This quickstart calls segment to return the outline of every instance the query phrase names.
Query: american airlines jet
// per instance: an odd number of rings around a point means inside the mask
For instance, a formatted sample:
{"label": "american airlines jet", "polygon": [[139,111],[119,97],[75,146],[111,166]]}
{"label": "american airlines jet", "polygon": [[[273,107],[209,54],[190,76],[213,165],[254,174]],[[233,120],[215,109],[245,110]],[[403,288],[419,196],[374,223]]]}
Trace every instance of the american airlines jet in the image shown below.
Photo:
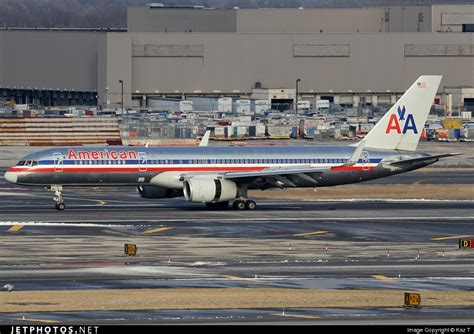
{"label": "american airlines jet", "polygon": [[248,189],[256,189],[310,187],[324,187],[361,182],[414,170],[434,163],[441,158],[458,154],[431,155],[415,152],[423,128],[442,77],[435,75],[422,75],[415,82],[381,119],[362,141],[354,145],[344,146],[254,147],[209,147],[204,145],[197,147],[64,147],[45,150],[25,156],[20,162],[5,173],[5,179],[12,183],[29,186],[48,186],[55,194],[56,210],[65,210],[65,204],[61,193],[63,187],[86,186],[136,186],[140,195],[145,198],[168,198],[185,196],[186,201],[204,203],[210,209],[223,209],[229,207],[229,201],[233,201],[233,208],[239,210],[256,210],[256,203],[248,198]]}

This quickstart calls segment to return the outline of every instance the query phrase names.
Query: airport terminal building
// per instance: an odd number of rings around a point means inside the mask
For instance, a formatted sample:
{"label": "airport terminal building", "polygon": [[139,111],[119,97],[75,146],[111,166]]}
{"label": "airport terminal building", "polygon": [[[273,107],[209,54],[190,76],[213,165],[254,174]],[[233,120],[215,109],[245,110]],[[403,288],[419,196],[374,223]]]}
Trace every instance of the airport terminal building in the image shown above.
{"label": "airport terminal building", "polygon": [[3,28],[0,33],[0,98],[45,105],[96,105],[102,109],[120,107],[122,99],[124,108],[147,106],[155,99],[170,98],[185,99],[191,96],[269,99],[271,103],[285,101],[291,104],[296,95],[296,80],[301,79],[298,83],[298,93],[301,98],[322,98],[346,105],[356,105],[362,101],[369,105],[390,104],[422,74],[443,74],[438,103],[445,104],[447,94],[451,94],[453,108],[462,107],[474,111],[474,5],[389,6],[361,8],[227,9],[210,9],[199,7],[164,7],[156,3],[148,6],[128,8],[128,29],[104,30]]}

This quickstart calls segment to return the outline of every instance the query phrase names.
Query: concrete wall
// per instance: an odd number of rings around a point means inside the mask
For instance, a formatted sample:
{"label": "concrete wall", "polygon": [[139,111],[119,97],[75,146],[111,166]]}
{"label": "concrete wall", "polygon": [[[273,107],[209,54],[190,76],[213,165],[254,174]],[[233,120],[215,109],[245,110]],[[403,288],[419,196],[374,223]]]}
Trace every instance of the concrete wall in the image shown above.
{"label": "concrete wall", "polygon": [[287,32],[296,33],[323,33],[342,32],[346,33],[355,32],[381,32],[385,30],[384,19],[385,12],[383,7],[373,7],[369,8],[340,8],[296,9],[243,9],[237,11],[237,32],[266,32],[283,33]]}
{"label": "concrete wall", "polygon": [[[2,86],[9,81],[3,76],[5,76],[4,73],[5,69],[4,56],[5,50],[4,52],[5,47],[1,47],[0,50],[0,86]],[[0,33],[0,44],[1,46],[5,46],[4,40],[5,38],[5,34]]]}
{"label": "concrete wall", "polygon": [[431,6],[388,6],[384,8],[390,19],[386,23],[386,32],[432,32],[431,22],[432,24],[431,15],[432,15]]}
{"label": "concrete wall", "polygon": [[0,65],[2,73],[0,77],[0,85],[4,87],[21,87],[25,89],[37,87],[38,89],[57,90],[94,91],[97,87],[98,59],[98,42],[103,33],[95,32],[68,32],[36,31],[0,31],[1,46],[0,51]]}
{"label": "concrete wall", "polygon": [[145,7],[128,7],[127,16],[127,26],[129,32],[223,32],[236,32],[236,10],[218,10],[196,9],[151,8]]}
{"label": "concrete wall", "polygon": [[[301,78],[300,92],[316,91],[323,92],[371,92],[403,92],[420,74],[444,74],[442,86],[474,86],[474,55],[464,55],[429,54],[417,56],[407,53],[406,45],[470,45],[474,43],[474,34],[440,34],[432,33],[404,34],[398,33],[374,34],[154,34],[130,34],[132,45],[202,45],[204,50],[203,57],[176,56],[172,57],[132,57],[132,91],[138,90],[142,93],[167,92],[191,93],[195,91],[210,93],[217,91],[228,93],[239,91],[249,93],[257,81],[270,88],[290,88],[294,86],[296,78]],[[340,52],[327,56],[319,54],[316,46],[341,46],[333,50],[349,50],[347,56]],[[314,56],[295,56],[295,46],[313,45]]]}
{"label": "concrete wall", "polygon": [[273,32],[277,33],[286,32],[317,33],[321,32],[377,32],[384,31],[384,7],[354,8],[280,9],[181,9],[165,8],[129,7],[127,12],[128,32],[190,32],[190,29],[193,33],[200,32]]}
{"label": "concrete wall", "polygon": [[235,93],[250,94],[258,80],[266,88],[294,88],[296,78],[301,78],[300,92],[339,93],[380,93],[389,94],[402,92],[421,74],[443,74],[442,87],[474,87],[474,33],[337,33],[333,34],[317,33],[119,33],[81,32],[0,31],[0,88],[10,87],[37,89],[98,92],[101,107],[118,107],[121,98],[119,79],[124,81],[124,106],[139,105],[143,95],[202,93]]}
{"label": "concrete wall", "polygon": [[[101,54],[106,60],[100,63],[106,66],[100,69],[99,90],[100,94],[99,99],[99,103],[104,108],[111,107],[115,108],[120,107],[121,99],[121,85],[118,80],[123,80],[123,89],[124,93],[123,98],[125,107],[131,106],[131,93],[137,91],[132,84],[132,69],[131,65],[132,61],[132,46],[130,34],[124,33],[108,33],[106,39],[105,46],[101,46]],[[101,76],[105,74],[105,78]]]}
{"label": "concrete wall", "polygon": [[[462,24],[474,24],[474,4],[466,4],[464,5],[432,5],[432,16],[433,20],[432,25],[433,32],[445,32],[449,31],[454,32],[462,32]],[[459,15],[452,15],[457,14]]]}

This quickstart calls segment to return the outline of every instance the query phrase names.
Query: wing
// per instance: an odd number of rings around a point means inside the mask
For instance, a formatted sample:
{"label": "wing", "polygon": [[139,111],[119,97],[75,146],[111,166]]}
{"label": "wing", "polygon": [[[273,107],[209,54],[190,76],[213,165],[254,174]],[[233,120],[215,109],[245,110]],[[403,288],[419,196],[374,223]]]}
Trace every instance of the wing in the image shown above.
{"label": "wing", "polygon": [[285,167],[271,167],[259,171],[237,172],[228,172],[223,175],[225,179],[246,183],[253,183],[263,189],[269,185],[282,188],[289,187],[296,187],[302,183],[316,186],[322,173],[333,168],[352,166],[357,163],[362,153],[365,143],[363,140],[356,145],[357,146],[350,158],[342,165],[323,168],[319,167],[313,167],[310,165],[304,165]]}
{"label": "wing", "polygon": [[228,172],[224,174],[224,178],[234,181],[246,183],[254,183],[264,189],[267,184],[281,188],[292,187],[297,187],[297,183],[303,182],[312,184],[316,186],[318,183],[317,179],[323,172],[328,170],[331,168],[318,168],[307,165],[299,165],[301,166],[289,167],[272,167],[259,171],[237,172]]}

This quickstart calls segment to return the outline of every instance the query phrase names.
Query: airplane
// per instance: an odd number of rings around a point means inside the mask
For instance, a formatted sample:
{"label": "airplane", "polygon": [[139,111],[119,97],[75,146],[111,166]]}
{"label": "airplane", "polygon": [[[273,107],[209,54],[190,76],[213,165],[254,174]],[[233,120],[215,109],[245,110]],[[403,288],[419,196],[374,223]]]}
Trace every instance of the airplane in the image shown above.
{"label": "airplane", "polygon": [[121,146],[99,147],[58,147],[27,155],[5,173],[5,180],[15,184],[29,186],[42,186],[54,191],[55,209],[60,210],[66,209],[62,193],[63,187],[86,186],[136,186],[141,197],[158,199],[184,197],[186,201],[204,203],[209,209],[225,209],[229,207],[229,202],[233,201],[232,207],[237,210],[256,210],[257,204],[248,197],[248,189],[291,188],[306,187],[310,188],[333,186],[360,182],[385,177],[410,171],[430,165],[442,158],[460,154],[456,153],[433,155],[415,152],[442,76],[438,75],[421,75],[360,142],[347,146],[304,146],[208,147],[209,132],[205,135],[199,147],[133,147]]}

